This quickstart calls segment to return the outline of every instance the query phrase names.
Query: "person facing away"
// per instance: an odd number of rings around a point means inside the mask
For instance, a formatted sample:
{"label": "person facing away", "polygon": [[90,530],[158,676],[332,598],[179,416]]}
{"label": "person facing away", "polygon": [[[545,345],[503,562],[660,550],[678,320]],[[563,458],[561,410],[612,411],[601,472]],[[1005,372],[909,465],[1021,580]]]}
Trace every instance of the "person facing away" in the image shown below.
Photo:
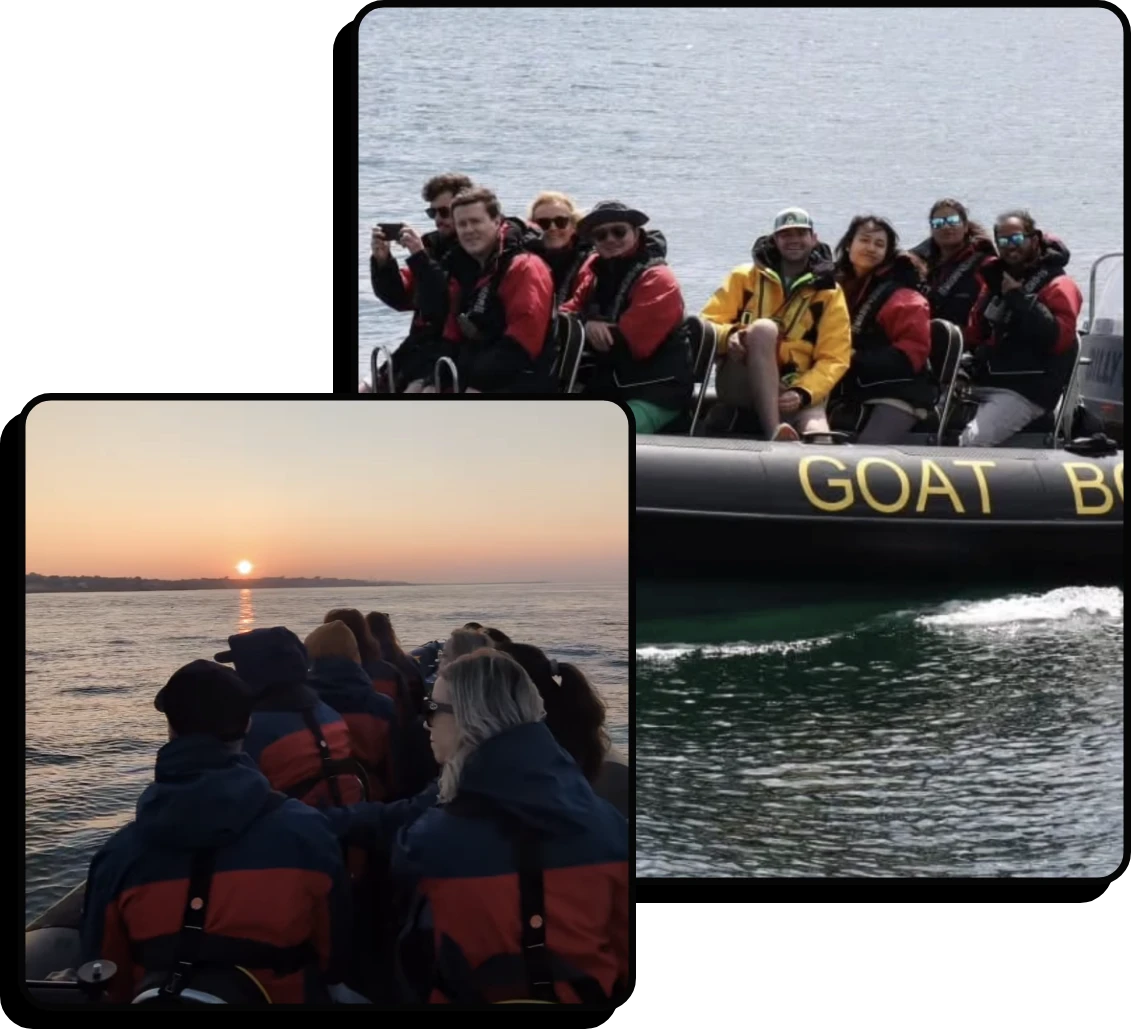
{"label": "person facing away", "polygon": [[923,292],[923,267],[919,259],[898,249],[898,234],[887,219],[874,215],[857,215],[834,250],[837,281],[844,292],[851,321],[853,352],[849,369],[834,388],[829,408],[841,401],[850,411],[859,444],[896,444],[904,441],[916,423],[927,416],[937,397],[937,387],[930,373],[930,309]]}
{"label": "person facing away", "polygon": [[577,228],[582,216],[575,203],[567,194],[553,191],[544,191],[531,202],[527,221],[541,229],[541,238],[531,242],[530,250],[542,257],[551,270],[554,289],[554,309],[558,308],[572,296],[582,266],[593,250],[592,242],[581,237]]}
{"label": "person facing away", "polygon": [[[275,791],[241,746],[251,713],[251,691],[231,669],[198,659],[175,671],[153,702],[167,720],[169,741],[157,752],[155,780],[138,799],[136,817],[99,848],[89,867],[80,933],[82,961],[109,960],[117,966],[104,999],[117,1004],[169,989],[168,996],[191,1001],[199,990],[234,1004],[252,997],[278,1004],[327,1001],[327,985],[341,983],[350,926],[349,891],[340,844],[321,812]],[[191,969],[176,963],[186,945],[196,950]],[[183,928],[190,921],[201,928]]]}
{"label": "person facing away", "polygon": [[966,206],[953,198],[943,198],[933,204],[929,213],[930,236],[912,249],[911,253],[926,263],[926,294],[930,307],[931,318],[948,321],[965,331],[973,307],[979,295],[981,283],[979,273],[985,261],[997,255],[989,233],[979,224],[970,220]]}
{"label": "person facing away", "polygon": [[456,363],[461,391],[482,393],[551,392],[550,371],[553,355],[548,345],[554,302],[553,275],[544,260],[529,250],[540,233],[518,218],[504,218],[497,195],[484,187],[463,191],[452,201],[458,244],[450,259],[451,274],[449,312],[443,335],[443,354]]}
{"label": "person facing away", "polygon": [[575,761],[559,746],[545,724],[543,702],[528,675],[511,656],[485,648],[451,662],[439,675],[430,702],[432,748],[441,770],[438,802],[397,832],[392,861],[393,876],[416,894],[401,940],[400,960],[411,995],[420,1002],[475,1002],[529,999],[562,1002],[614,1003],[625,993],[628,973],[628,826],[613,806],[596,796]]}
{"label": "person facing away", "polygon": [[494,646],[494,641],[483,629],[474,629],[464,628],[453,631],[443,646],[438,660],[438,673],[441,673],[446,666],[458,658],[482,649],[488,649]]}
{"label": "person facing away", "polygon": [[706,433],[732,431],[741,411],[755,413],[764,439],[798,441],[800,432],[827,431],[826,400],[849,366],[852,345],[850,322],[844,296],[835,280],[831,251],[818,238],[810,215],[799,207],[781,210],[774,219],[772,235],[757,238],[752,250],[753,262],[734,268],[703,309],[702,317],[716,325],[722,362],[717,371],[716,385],[719,403],[708,414]]}
{"label": "person facing away", "polygon": [[414,714],[423,714],[423,702],[426,696],[423,677],[419,664],[405,653],[395,632],[389,614],[378,612],[370,612],[364,617],[371,636],[377,642],[383,660],[395,666],[401,673],[405,681],[411,703],[411,709]]}
{"label": "person facing away", "polygon": [[582,219],[577,228],[582,237],[592,241],[595,251],[581,268],[573,295],[560,307],[563,312],[577,315],[585,324],[585,342],[595,360],[581,391],[585,395],[624,401],[633,413],[636,433],[653,434],[668,426],[685,408],[693,392],[693,360],[685,327],[685,304],[678,281],[666,261],[667,243],[661,231],[642,229],[650,221],[646,214],[618,201],[601,201]]}
{"label": "person facing away", "polygon": [[579,668],[572,664],[551,659],[539,648],[526,644],[508,642],[495,645],[498,649],[514,658],[528,674],[541,696],[546,712],[545,722],[557,742],[576,762],[598,796],[610,802],[627,818],[631,777],[626,757],[613,747],[605,729],[605,703]]}
{"label": "person facing away", "polygon": [[348,727],[352,755],[364,768],[367,777],[369,800],[384,801],[396,795],[398,780],[398,739],[395,706],[390,698],[375,691],[369,677],[362,668],[356,639],[345,623],[336,620],[322,624],[306,637],[305,646],[309,659],[306,682],[317,696],[341,715]]}
{"label": "person facing away", "polygon": [[[428,205],[426,216],[434,221],[435,229],[422,237],[410,226],[405,226],[397,239],[388,241],[379,227],[372,229],[370,268],[373,291],[382,302],[396,311],[413,311],[413,317],[409,334],[396,351],[394,391],[416,393],[432,382],[434,364],[440,353],[440,339],[447,313],[447,273],[445,262],[457,239],[451,208],[452,200],[460,190],[473,188],[472,180],[464,174],[446,173],[432,177],[423,186],[422,197]],[[410,253],[404,269],[400,268],[390,249],[391,242],[403,247]]]}
{"label": "person facing away", "polygon": [[359,610],[339,608],[329,611],[324,618],[324,622],[341,621],[351,630],[357,643],[362,666],[368,675],[375,690],[393,700],[397,715],[398,724],[403,725],[411,715],[412,703],[404,677],[394,665],[383,659],[380,645],[370,632],[365,619]]}
{"label": "person facing away", "polygon": [[984,289],[972,312],[967,338],[974,353],[971,379],[977,412],[960,434],[959,446],[998,446],[1041,415],[1054,409],[1069,381],[1077,353],[1077,323],[1082,305],[1081,291],[1065,271],[1071,255],[1064,243],[1040,230],[1026,210],[1012,210],[997,218],[993,231],[1000,257],[985,261],[980,272]]}
{"label": "person facing away", "polygon": [[363,800],[363,786],[357,766],[351,759],[353,748],[349,727],[343,717],[306,685],[307,652],[298,637],[286,627],[269,627],[229,636],[229,650],[215,654],[217,662],[233,664],[238,675],[252,691],[252,722],[243,745],[245,750],[274,788],[311,804],[350,804]]}

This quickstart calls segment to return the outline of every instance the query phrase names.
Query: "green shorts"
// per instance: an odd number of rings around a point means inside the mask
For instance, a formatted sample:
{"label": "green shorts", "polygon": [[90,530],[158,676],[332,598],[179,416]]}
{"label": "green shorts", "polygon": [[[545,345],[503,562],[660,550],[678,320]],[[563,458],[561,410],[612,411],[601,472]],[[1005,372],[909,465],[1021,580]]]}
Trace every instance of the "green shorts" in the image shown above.
{"label": "green shorts", "polygon": [[627,405],[633,413],[637,434],[656,434],[675,419],[681,412],[677,409],[671,409],[642,400],[633,399],[627,401]]}

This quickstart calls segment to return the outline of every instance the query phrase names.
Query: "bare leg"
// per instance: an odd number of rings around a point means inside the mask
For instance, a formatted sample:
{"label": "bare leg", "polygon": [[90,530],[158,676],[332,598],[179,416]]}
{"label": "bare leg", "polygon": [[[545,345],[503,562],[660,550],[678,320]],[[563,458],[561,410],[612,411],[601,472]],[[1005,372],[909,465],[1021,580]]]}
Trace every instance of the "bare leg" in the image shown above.
{"label": "bare leg", "polygon": [[809,432],[829,432],[829,427],[825,404],[823,402],[800,410],[794,414],[791,420],[798,432],[802,434]]}
{"label": "bare leg", "polygon": [[769,319],[759,319],[752,324],[745,335],[746,352],[746,369],[755,411],[767,438],[773,438],[782,420],[779,409],[780,379],[777,357],[778,325]]}
{"label": "bare leg", "polygon": [[415,380],[406,386],[404,392],[407,394],[411,393],[414,394],[422,392],[424,387],[424,380]]}

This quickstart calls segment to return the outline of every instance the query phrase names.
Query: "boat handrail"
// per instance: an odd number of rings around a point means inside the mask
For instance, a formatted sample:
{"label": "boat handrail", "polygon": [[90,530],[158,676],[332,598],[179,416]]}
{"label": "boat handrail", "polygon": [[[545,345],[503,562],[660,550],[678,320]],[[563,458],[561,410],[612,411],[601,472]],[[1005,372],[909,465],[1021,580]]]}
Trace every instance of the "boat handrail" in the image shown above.
{"label": "boat handrail", "polygon": [[459,383],[458,370],[455,363],[450,357],[442,356],[435,362],[434,369],[434,385],[437,393],[441,393],[441,367],[446,366],[450,371],[452,379],[454,393],[459,394]]}

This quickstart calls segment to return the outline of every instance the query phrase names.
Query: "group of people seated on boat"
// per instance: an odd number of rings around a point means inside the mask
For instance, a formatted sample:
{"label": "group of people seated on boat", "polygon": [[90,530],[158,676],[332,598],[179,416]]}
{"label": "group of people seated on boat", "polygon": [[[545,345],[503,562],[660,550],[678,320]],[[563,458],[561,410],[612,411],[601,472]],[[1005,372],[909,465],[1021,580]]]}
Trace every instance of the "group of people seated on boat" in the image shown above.
{"label": "group of people seated on boat", "polygon": [[[931,366],[931,319],[945,320],[962,330],[967,356],[963,370],[976,411],[957,439],[961,446],[998,446],[1057,405],[1074,367],[1082,293],[1066,272],[1070,252],[1062,241],[1040,229],[1026,210],[1005,211],[988,234],[956,199],[944,198],[930,206],[928,238],[906,251],[889,219],[873,214],[856,215],[833,249],[819,239],[811,216],[798,206],[784,209],[753,245],[752,260],[733,269],[699,314],[715,331],[718,400],[701,427],[710,436],[741,430],[773,440],[798,440],[801,434],[846,425],[862,443],[898,443],[931,412],[939,396],[941,369]],[[396,310],[414,312],[410,332],[397,351],[393,381],[362,385],[362,391],[435,392],[434,369],[442,357],[451,360],[461,392],[556,392],[553,318],[561,312],[583,322],[586,363],[574,391],[623,401],[632,410],[638,434],[669,430],[689,408],[697,379],[691,325],[679,283],[666,261],[666,239],[643,212],[618,201],[600,201],[584,216],[570,197],[554,191],[536,196],[526,218],[505,217],[496,195],[464,175],[446,174],[429,179],[422,192],[436,229],[422,237],[405,225],[391,241],[379,226],[372,231],[371,276],[375,296]],[[406,266],[400,268],[389,244],[408,250]]]}
{"label": "group of people seated on boat", "polygon": [[[168,742],[157,752],[155,780],[137,802],[136,817],[98,849],[87,876],[81,928],[81,960],[117,966],[99,999],[113,1003],[193,1002],[208,994],[228,1003],[483,1003],[528,1001],[615,1004],[626,995],[628,976],[628,768],[605,734],[605,704],[580,669],[474,622],[412,657],[401,649],[387,614],[335,608],[303,641],[286,627],[256,629],[228,638],[228,650],[177,669],[153,701],[168,723]],[[52,978],[75,979],[74,968]]]}

